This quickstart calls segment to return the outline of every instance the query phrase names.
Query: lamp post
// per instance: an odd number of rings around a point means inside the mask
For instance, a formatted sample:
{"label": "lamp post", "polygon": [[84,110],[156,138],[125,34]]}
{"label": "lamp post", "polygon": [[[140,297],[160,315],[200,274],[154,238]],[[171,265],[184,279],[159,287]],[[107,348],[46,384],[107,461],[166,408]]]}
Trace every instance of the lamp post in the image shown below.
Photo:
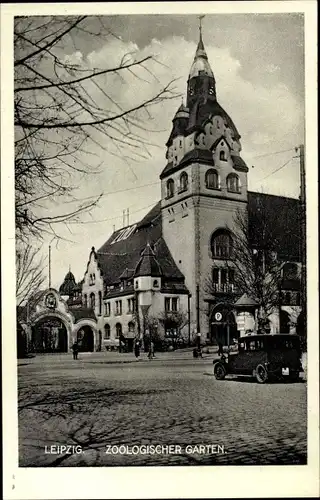
{"label": "lamp post", "polygon": [[188,344],[190,347],[191,343],[191,325],[190,316],[191,318],[190,309],[190,300],[192,296],[192,295],[190,292],[188,295]]}

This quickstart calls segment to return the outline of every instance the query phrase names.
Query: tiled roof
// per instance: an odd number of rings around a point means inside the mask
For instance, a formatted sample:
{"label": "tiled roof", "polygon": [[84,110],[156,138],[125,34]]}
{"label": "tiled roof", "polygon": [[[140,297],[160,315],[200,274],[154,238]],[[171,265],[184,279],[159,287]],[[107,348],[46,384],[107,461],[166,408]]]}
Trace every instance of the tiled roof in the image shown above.
{"label": "tiled roof", "polygon": [[81,307],[83,308],[78,308],[70,310],[70,311],[74,317],[76,323],[83,319],[92,319],[96,321],[96,316],[93,310],[94,309],[89,308]]}
{"label": "tiled roof", "polygon": [[261,247],[262,241],[262,230],[261,221],[264,217],[266,221],[263,228],[265,233],[266,240],[265,245],[270,249],[270,242],[274,243],[274,250],[276,251],[280,260],[284,260],[300,262],[300,224],[299,220],[300,214],[300,203],[298,199],[284,197],[261,193],[252,192],[248,192],[248,210],[250,237],[253,245]]}
{"label": "tiled roof", "polygon": [[213,159],[212,152],[204,149],[195,148],[184,155],[182,159],[178,164],[174,166],[172,162],[168,163],[165,168],[162,172],[160,176],[161,179],[173,173],[178,170],[182,167],[194,162],[198,162],[205,163],[210,165],[214,165],[214,161]]}
{"label": "tiled roof", "polygon": [[258,305],[258,302],[254,299],[246,294],[244,294],[235,302],[235,306],[238,307],[254,307]]}
{"label": "tiled roof", "polygon": [[72,293],[76,290],[74,289],[78,289],[78,285],[76,283],[74,275],[69,271],[66,275],[62,284],[59,289],[59,293],[62,295],[72,295]]}
{"label": "tiled roof", "polygon": [[163,273],[162,272],[160,265],[149,243],[148,242],[136,267],[134,275],[137,276],[142,276],[161,277]]}
{"label": "tiled roof", "polygon": [[233,161],[234,169],[239,171],[248,172],[249,169],[243,159],[239,156],[235,155],[231,155]]}
{"label": "tiled roof", "polygon": [[174,261],[167,246],[162,237],[161,204],[159,201],[142,220],[138,223],[135,231],[128,238],[112,243],[115,238],[120,231],[116,231],[100,249],[96,252],[98,261],[103,273],[104,280],[106,285],[116,284],[120,281],[119,278],[125,269],[135,269],[148,242],[153,249],[156,257],[163,272],[163,277],[169,279],[176,279],[183,278],[182,274],[179,270]]}
{"label": "tiled roof", "polygon": [[202,129],[204,122],[209,119],[210,116],[221,116],[225,121],[229,128],[233,131],[235,139],[239,139],[240,135],[234,123],[230,117],[220,105],[217,101],[213,100],[208,100],[202,104],[198,100],[190,111],[190,116],[188,126],[188,133],[196,129]]}

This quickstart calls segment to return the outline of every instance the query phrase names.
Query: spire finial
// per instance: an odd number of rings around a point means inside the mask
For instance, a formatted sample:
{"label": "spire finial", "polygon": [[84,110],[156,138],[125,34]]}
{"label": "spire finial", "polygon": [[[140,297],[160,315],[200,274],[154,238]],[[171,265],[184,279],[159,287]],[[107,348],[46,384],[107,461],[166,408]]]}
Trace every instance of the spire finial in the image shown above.
{"label": "spire finial", "polygon": [[200,38],[202,38],[202,20],[205,16],[206,15],[201,15],[198,17],[199,21],[199,26]]}
{"label": "spire finial", "polygon": [[71,265],[69,263],[69,272],[71,272]]}

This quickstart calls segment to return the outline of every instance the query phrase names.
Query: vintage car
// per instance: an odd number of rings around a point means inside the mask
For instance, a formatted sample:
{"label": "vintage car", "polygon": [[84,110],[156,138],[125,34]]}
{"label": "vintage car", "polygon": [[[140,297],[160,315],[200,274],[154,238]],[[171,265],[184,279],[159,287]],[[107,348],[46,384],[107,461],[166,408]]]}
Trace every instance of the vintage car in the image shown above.
{"label": "vintage car", "polygon": [[214,360],[214,375],[217,380],[223,380],[229,374],[249,375],[255,377],[258,383],[264,383],[273,379],[286,378],[292,381],[298,381],[300,372],[302,371],[300,341],[299,336],[294,334],[260,334],[258,335],[249,335],[245,337],[240,337],[238,341],[238,349],[234,352],[229,351],[226,356],[223,354],[220,360]]}

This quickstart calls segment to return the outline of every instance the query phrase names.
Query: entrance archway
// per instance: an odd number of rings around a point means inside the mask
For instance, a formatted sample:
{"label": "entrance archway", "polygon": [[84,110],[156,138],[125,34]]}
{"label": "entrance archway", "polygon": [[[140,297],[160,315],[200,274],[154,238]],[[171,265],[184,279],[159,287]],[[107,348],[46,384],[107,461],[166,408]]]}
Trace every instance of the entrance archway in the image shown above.
{"label": "entrance archway", "polygon": [[67,329],[64,323],[60,318],[53,316],[49,316],[41,319],[32,327],[32,343],[35,352],[41,353],[68,352],[68,338]]}
{"label": "entrance archway", "polygon": [[232,344],[233,338],[238,338],[239,334],[237,330],[237,326],[234,315],[232,311],[224,307],[220,307],[214,309],[211,315],[210,328],[210,337],[211,343],[221,344],[225,346]]}
{"label": "entrance archway", "polygon": [[94,350],[94,334],[92,328],[88,325],[84,325],[78,330],[77,335],[77,341],[79,346],[79,350],[82,352],[93,352]]}

